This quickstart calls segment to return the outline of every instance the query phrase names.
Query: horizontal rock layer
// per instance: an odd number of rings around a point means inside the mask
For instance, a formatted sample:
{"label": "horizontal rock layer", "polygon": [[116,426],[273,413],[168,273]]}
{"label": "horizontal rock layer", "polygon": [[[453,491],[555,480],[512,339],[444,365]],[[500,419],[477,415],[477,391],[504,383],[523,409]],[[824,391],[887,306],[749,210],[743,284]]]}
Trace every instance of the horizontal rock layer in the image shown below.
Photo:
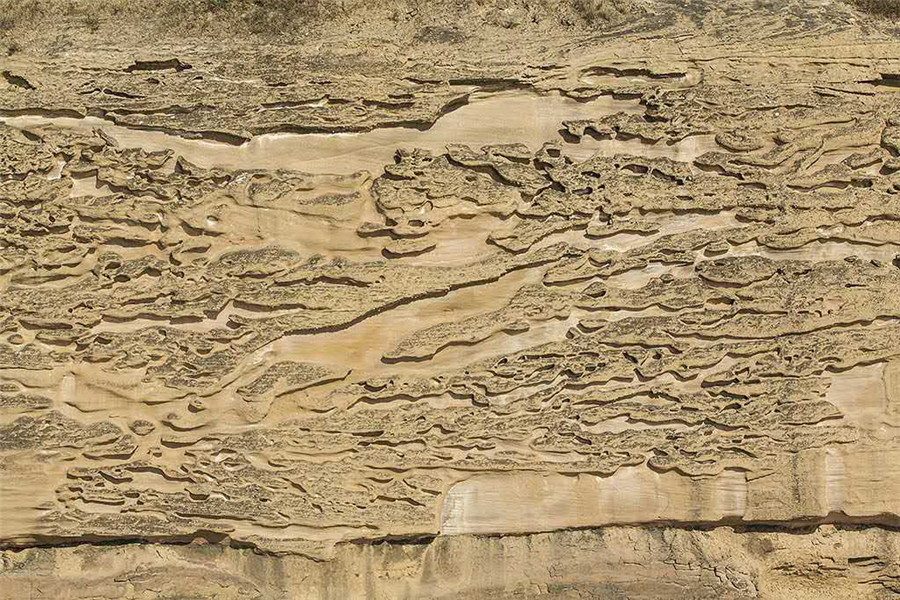
{"label": "horizontal rock layer", "polygon": [[0,598],[44,597],[77,599],[154,597],[211,599],[434,598],[597,598],[603,600],[677,598],[740,600],[755,598],[791,600],[821,597],[821,593],[850,600],[894,598],[900,589],[898,555],[900,540],[894,530],[844,525],[825,525],[797,530],[712,528],[708,529],[624,527],[500,537],[450,536],[379,543],[341,545],[332,560],[321,563],[297,556],[275,557],[214,544],[201,537],[186,545],[138,544],[34,548],[3,552],[4,571],[0,575]]}
{"label": "horizontal rock layer", "polygon": [[[792,6],[794,19],[766,7],[657,4],[606,35],[520,44],[496,61],[488,59],[501,41],[481,40],[482,58],[466,60],[454,44],[423,42],[407,49],[406,60],[384,54],[340,62],[292,61],[288,49],[162,45],[149,56],[77,46],[69,53],[13,54],[0,79],[0,535],[4,588],[48,598],[100,586],[107,597],[147,594],[288,597],[555,595],[562,597],[871,597],[893,593],[894,530],[900,519],[900,437],[900,58],[896,32],[841,5]],[[743,39],[741,29],[767,24],[769,38]],[[185,572],[184,587],[161,574]]]}

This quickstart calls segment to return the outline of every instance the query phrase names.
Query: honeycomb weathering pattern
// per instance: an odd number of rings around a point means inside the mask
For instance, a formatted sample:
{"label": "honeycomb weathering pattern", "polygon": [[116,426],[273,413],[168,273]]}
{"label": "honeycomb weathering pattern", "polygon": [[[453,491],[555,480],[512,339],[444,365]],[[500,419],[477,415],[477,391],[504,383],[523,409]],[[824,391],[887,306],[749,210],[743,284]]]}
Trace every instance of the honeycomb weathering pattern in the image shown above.
{"label": "honeycomb weathering pattern", "polygon": [[297,59],[314,47],[200,46],[84,48],[43,56],[15,54],[0,59],[0,579],[0,598],[190,597],[195,598],[880,598],[900,594],[900,242],[900,41],[897,30],[836,3],[736,3],[726,8],[658,1],[604,33],[511,37],[413,44],[404,58],[364,49],[339,63]]}

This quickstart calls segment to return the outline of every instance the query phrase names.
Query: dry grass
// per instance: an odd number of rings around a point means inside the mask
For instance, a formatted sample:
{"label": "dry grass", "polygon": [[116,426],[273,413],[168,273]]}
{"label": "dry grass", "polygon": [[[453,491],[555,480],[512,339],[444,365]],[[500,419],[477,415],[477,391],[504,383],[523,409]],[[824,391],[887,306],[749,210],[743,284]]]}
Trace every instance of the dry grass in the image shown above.
{"label": "dry grass", "polygon": [[622,21],[635,12],[635,7],[631,0],[575,0],[574,5],[575,9],[581,14],[588,23],[597,24],[607,23],[608,24],[615,24]]}
{"label": "dry grass", "polygon": [[48,5],[40,0],[0,0],[0,31],[10,31],[18,25],[25,24],[32,22],[38,22],[44,17],[44,12]]}
{"label": "dry grass", "polygon": [[850,0],[853,5],[862,10],[871,14],[887,17],[900,17],[900,0]]}
{"label": "dry grass", "polygon": [[148,44],[166,40],[192,40],[200,44],[251,38],[265,42],[306,39],[360,32],[374,36],[397,36],[420,43],[458,43],[467,37],[461,31],[483,32],[491,27],[521,27],[549,31],[558,27],[600,29],[641,18],[647,12],[640,0],[0,0],[0,53],[63,52],[73,44],[90,46],[100,40],[120,40],[124,44]]}
{"label": "dry grass", "polygon": [[34,29],[50,23],[95,32],[105,27],[133,26],[144,27],[150,22],[166,30],[200,30],[210,28],[249,32],[257,34],[278,34],[319,21],[327,15],[320,0],[56,0],[0,0],[0,32],[22,29]]}
{"label": "dry grass", "polygon": [[224,5],[223,10],[231,10],[250,32],[259,34],[272,33],[283,33],[293,28],[317,21],[326,16],[323,11],[319,0],[206,0]]}

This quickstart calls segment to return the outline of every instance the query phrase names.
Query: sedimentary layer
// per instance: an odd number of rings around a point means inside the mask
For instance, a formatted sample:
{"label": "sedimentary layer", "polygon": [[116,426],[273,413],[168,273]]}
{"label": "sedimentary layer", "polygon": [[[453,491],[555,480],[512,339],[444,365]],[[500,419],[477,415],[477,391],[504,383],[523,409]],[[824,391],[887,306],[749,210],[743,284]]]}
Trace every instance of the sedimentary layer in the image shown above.
{"label": "sedimentary layer", "polygon": [[891,28],[842,4],[792,5],[793,18],[760,3],[721,8],[656,2],[600,33],[478,41],[474,59],[453,40],[420,41],[400,54],[313,52],[312,47],[170,45],[15,54],[3,60],[0,96],[0,541],[5,553],[0,588],[45,597],[133,597],[152,593],[206,597],[530,597],[873,597],[894,594],[900,500],[900,214],[900,43]]}

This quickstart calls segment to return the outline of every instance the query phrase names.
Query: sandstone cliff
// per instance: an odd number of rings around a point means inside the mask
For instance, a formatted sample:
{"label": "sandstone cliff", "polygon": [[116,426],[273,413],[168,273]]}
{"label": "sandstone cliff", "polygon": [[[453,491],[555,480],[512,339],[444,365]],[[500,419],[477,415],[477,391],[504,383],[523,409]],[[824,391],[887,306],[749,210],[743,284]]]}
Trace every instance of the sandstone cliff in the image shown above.
{"label": "sandstone cliff", "polygon": [[35,0],[0,19],[0,271],[0,598],[886,598],[900,593],[900,36],[892,3],[645,1],[346,4],[187,3],[181,22],[169,3],[79,2],[66,14]]}

